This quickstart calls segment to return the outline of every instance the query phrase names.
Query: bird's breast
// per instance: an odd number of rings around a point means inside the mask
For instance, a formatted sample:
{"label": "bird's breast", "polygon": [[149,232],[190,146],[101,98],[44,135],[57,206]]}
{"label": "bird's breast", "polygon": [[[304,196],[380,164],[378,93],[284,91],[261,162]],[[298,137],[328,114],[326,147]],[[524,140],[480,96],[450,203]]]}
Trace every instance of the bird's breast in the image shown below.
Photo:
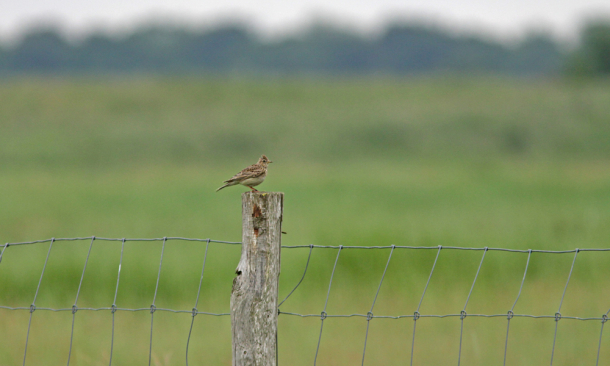
{"label": "bird's breast", "polygon": [[265,175],[261,175],[261,176],[253,178],[248,178],[239,183],[246,186],[255,186],[260,184],[264,181],[265,177]]}

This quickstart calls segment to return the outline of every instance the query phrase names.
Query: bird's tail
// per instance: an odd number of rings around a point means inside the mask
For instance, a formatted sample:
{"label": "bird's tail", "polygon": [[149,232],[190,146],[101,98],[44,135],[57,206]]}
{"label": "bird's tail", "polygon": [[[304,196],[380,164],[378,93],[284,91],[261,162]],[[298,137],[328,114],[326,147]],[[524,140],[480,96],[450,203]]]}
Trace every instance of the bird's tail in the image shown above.
{"label": "bird's tail", "polygon": [[234,185],[230,183],[226,183],[222,186],[220,187],[215,191],[218,192],[220,190],[229,186],[230,186]]}

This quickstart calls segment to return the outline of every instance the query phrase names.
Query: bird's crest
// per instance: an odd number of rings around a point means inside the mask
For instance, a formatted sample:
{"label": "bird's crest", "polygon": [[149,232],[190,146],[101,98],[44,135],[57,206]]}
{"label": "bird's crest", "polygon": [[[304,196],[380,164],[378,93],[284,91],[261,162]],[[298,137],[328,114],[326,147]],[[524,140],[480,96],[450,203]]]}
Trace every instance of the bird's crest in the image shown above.
{"label": "bird's crest", "polygon": [[273,163],[265,156],[267,155],[262,155],[258,162],[258,164],[266,167],[269,163]]}

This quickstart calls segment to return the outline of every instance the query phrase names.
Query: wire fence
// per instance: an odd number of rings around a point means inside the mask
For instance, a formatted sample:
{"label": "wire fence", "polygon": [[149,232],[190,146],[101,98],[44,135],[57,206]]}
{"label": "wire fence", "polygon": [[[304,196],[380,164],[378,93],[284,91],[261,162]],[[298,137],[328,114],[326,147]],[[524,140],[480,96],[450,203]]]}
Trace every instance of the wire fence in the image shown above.
{"label": "wire fence", "polygon": [[[367,324],[362,353],[362,365],[364,365],[368,341],[370,321],[377,318],[390,319],[412,318],[414,322],[410,351],[410,365],[413,365],[413,357],[415,346],[417,323],[420,318],[439,318],[458,317],[460,321],[459,353],[457,362],[459,366],[462,358],[462,342],[464,334],[464,320],[468,317],[492,318],[503,317],[507,318],[503,365],[506,365],[511,320],[515,318],[550,318],[555,320],[555,325],[552,348],[550,352],[550,364],[553,364],[557,339],[559,320],[601,321],[595,366],[599,366],[604,326],[608,319],[610,309],[599,317],[563,316],[561,311],[577,258],[580,252],[610,252],[610,248],[573,249],[560,251],[542,250],[524,250],[486,247],[480,248],[445,246],[432,247],[424,246],[371,246],[283,245],[281,249],[309,249],[306,263],[301,278],[284,299],[278,303],[278,314],[305,318],[312,317],[320,317],[320,329],[313,364],[317,364],[324,327],[324,321],[328,318],[342,318],[361,317],[366,319]],[[186,343],[185,362],[189,365],[189,349],[195,316],[200,314],[212,316],[229,316],[231,313],[217,313],[201,311],[198,308],[210,244],[242,245],[238,242],[176,237],[137,239],[90,237],[55,238],[25,242],[9,243],[0,246],[0,266],[8,248],[13,246],[49,244],[44,263],[31,305],[24,307],[13,307],[0,305],[0,309],[20,311],[29,311],[29,317],[22,364],[26,364],[33,313],[38,310],[57,312],[71,311],[72,315],[71,331],[67,365],[69,366],[73,348],[75,318],[78,311],[109,311],[112,316],[112,324],[109,365],[112,366],[115,332],[115,312],[135,312],[146,311],[150,312],[150,331],[148,361],[151,366],[153,343],[154,315],[158,311],[173,313],[190,313],[192,318]],[[369,311],[365,314],[356,313],[346,314],[327,314],[327,308],[337,264],[342,253],[346,250],[381,250],[389,250],[389,255],[383,271]],[[375,315],[373,311],[393,255],[396,250],[427,250],[436,251],[435,258],[416,309],[413,314],[396,315]],[[523,253],[528,256],[518,292],[511,308],[505,314],[475,314],[467,313],[467,307],[487,253],[491,251]],[[166,243],[169,241],[190,241],[205,244],[205,251],[195,303],[191,310],[184,310],[156,307],[156,303]],[[420,309],[436,267],[440,255],[443,250],[462,251],[477,251],[482,253],[480,261],[462,310],[458,313],[446,314],[421,314]],[[520,298],[528,272],[532,253],[557,254],[574,254],[556,313],[547,315],[518,314],[513,312]],[[89,241],[89,246],[73,305],[69,308],[36,307],[36,302],[54,243],[63,241]],[[126,308],[117,306],[117,296],[120,283],[125,242],[162,242],[155,289],[152,304],[144,308]],[[78,301],[94,241],[110,241],[121,242],[121,250],[113,302],[110,307],[78,307]],[[320,314],[305,314],[281,311],[280,308],[301,284],[307,275],[314,249],[319,250],[337,250],[329,282],[323,309]]]}

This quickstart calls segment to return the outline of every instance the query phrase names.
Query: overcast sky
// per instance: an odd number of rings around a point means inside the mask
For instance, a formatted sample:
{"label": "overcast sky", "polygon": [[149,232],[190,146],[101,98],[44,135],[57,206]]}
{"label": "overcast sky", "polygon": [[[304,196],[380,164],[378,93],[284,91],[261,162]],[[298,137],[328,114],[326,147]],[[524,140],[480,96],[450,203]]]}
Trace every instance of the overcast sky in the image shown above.
{"label": "overcast sky", "polygon": [[216,1],[198,0],[0,0],[0,38],[13,41],[24,29],[46,22],[60,25],[65,32],[76,38],[81,38],[93,30],[104,29],[113,32],[128,31],[138,24],[149,19],[169,19],[174,22],[185,23],[195,26],[209,26],[231,19],[245,20],[262,33],[269,36],[279,36],[302,27],[315,18],[321,18],[372,33],[392,19],[427,19],[460,32],[485,32],[497,38],[511,39],[519,36],[529,29],[544,29],[561,38],[569,38],[574,36],[583,20],[593,16],[604,16],[610,19],[610,0],[415,0],[409,1],[387,0],[257,0],[222,0]]}

